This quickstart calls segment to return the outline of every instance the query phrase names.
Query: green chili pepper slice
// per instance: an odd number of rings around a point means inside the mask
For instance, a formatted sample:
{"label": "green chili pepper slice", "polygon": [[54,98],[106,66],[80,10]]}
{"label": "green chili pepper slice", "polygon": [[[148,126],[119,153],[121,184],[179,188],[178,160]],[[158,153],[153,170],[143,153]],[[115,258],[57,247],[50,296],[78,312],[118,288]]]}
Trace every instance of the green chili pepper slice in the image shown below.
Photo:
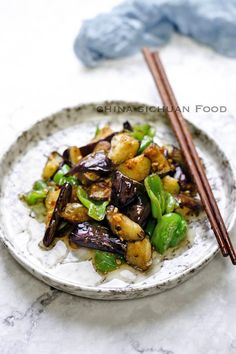
{"label": "green chili pepper slice", "polygon": [[53,178],[53,180],[57,185],[61,186],[65,183],[67,182],[71,184],[72,185],[78,185],[79,181],[78,180],[75,176],[65,176],[70,170],[71,169],[69,165],[65,164],[56,172],[56,173]]}
{"label": "green chili pepper slice", "polygon": [[151,241],[157,251],[162,254],[170,247],[174,247],[182,240],[183,240],[186,234],[187,226],[186,222],[179,214],[173,213],[165,214],[158,223],[152,235]]}
{"label": "green chili pepper slice", "polygon": [[94,257],[95,266],[96,270],[100,271],[102,273],[107,273],[114,270],[118,268],[117,257],[116,255],[108,252],[98,251],[98,249],[95,253],[95,259]]}
{"label": "green chili pepper slice", "polygon": [[46,182],[42,180],[38,180],[37,182],[36,180],[33,186],[33,190],[37,191],[41,191],[49,188],[48,187],[48,186]]}
{"label": "green chili pepper slice", "polygon": [[106,212],[106,208],[109,203],[109,201],[99,202],[92,201],[88,196],[86,191],[80,186],[78,186],[77,190],[77,194],[78,198],[83,205],[88,209],[88,215],[92,218],[98,221],[104,220]]}
{"label": "green chili pepper slice", "polygon": [[145,135],[141,141],[140,146],[138,152],[138,154],[140,154],[153,142],[153,138],[147,135]]}
{"label": "green chili pepper slice", "polygon": [[181,217],[181,221],[180,221],[177,229],[170,243],[170,247],[174,247],[178,245],[185,237],[187,230],[187,224],[185,220],[180,216]]}
{"label": "green chili pepper slice", "polygon": [[165,212],[166,202],[165,198],[165,194],[160,177],[157,175],[153,174],[145,178],[144,183],[147,192],[151,201],[151,204],[152,214],[154,218],[160,219],[162,214]]}
{"label": "green chili pepper slice", "polygon": [[46,189],[44,190],[33,190],[28,193],[23,197],[25,201],[28,205],[34,205],[38,203],[39,202],[43,201],[46,197],[48,191]]}
{"label": "green chili pepper slice", "polygon": [[165,192],[166,198],[166,207],[165,211],[166,213],[170,213],[174,211],[179,205],[179,204],[172,194],[168,192]]}
{"label": "green chili pepper slice", "polygon": [[142,141],[144,138],[144,136],[150,136],[148,137],[153,138],[155,135],[155,130],[148,124],[146,123],[142,125],[134,125],[133,128],[133,132],[131,134],[133,137],[140,141]]}

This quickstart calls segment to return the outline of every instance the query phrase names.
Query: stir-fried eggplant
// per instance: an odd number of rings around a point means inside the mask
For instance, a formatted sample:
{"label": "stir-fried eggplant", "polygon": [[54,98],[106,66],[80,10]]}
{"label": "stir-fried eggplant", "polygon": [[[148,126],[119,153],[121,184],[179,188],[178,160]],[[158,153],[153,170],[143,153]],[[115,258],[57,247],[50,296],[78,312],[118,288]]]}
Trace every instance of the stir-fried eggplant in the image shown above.
{"label": "stir-fried eggplant", "polygon": [[44,180],[49,180],[56,172],[60,166],[60,165],[63,161],[63,159],[61,155],[57,152],[56,153],[55,151],[50,154],[43,170],[42,176]]}
{"label": "stir-fried eggplant", "polygon": [[71,146],[70,148],[66,149],[63,153],[63,158],[66,164],[67,164],[71,166],[77,165],[82,158],[82,155],[79,148],[75,146]]}
{"label": "stir-fried eggplant", "polygon": [[[94,254],[93,261],[96,270],[105,274],[116,269],[124,262],[131,266],[143,271],[147,270],[152,262],[152,248],[162,254],[170,247],[176,247],[186,234],[187,223],[183,217],[198,214],[201,209],[201,202],[196,196],[196,187],[190,175],[180,150],[172,145],[159,146],[154,141],[155,132],[152,126],[147,123],[131,125],[127,120],[120,132],[113,132],[110,126],[96,129],[95,136],[89,144],[81,147],[71,146],[66,149],[62,156],[57,152],[52,152],[43,170],[43,180],[35,181],[31,190],[21,198],[32,208],[36,203],[46,208],[46,231],[42,243],[47,247],[55,244],[54,239],[61,237],[65,244],[75,248],[79,246],[97,250]],[[174,238],[169,243],[170,236]]]}
{"label": "stir-fried eggplant", "polygon": [[139,148],[139,141],[134,138],[127,133],[121,133],[114,136],[111,141],[111,149],[109,152],[108,156],[116,166],[127,160],[135,156],[136,155]]}
{"label": "stir-fried eggplant", "polygon": [[69,171],[68,175],[73,175],[77,173],[94,173],[100,176],[102,176],[106,175],[111,172],[112,167],[112,163],[111,161],[106,155],[103,151],[99,151],[90,154],[82,159],[80,162]]}
{"label": "stir-fried eggplant", "polygon": [[151,244],[148,238],[144,238],[143,240],[134,242],[128,242],[127,247],[126,255],[126,259],[127,263],[143,271],[147,270],[150,266],[152,262],[152,253]]}
{"label": "stir-fried eggplant", "polygon": [[115,206],[119,208],[123,208],[134,201],[138,194],[144,193],[144,186],[140,183],[129,178],[125,176],[119,171],[117,171],[117,170],[113,172],[112,179],[112,184],[111,203]]}
{"label": "stir-fried eggplant", "polygon": [[139,224],[136,223],[126,216],[118,211],[118,209],[113,206],[110,206],[107,210],[107,219],[109,223],[111,229],[114,234],[118,236],[123,240],[130,241],[134,241],[143,239],[145,237],[145,233],[144,231]]}
{"label": "stir-fried eggplant", "polygon": [[123,255],[126,249],[126,243],[121,241],[120,239],[113,236],[108,228],[98,223],[92,222],[85,222],[77,225],[74,230],[70,233],[69,238],[70,242],[74,243],[82,247],[85,247],[118,254]]}
{"label": "stir-fried eggplant", "polygon": [[128,206],[126,210],[124,211],[127,216],[133,221],[138,224],[143,228],[144,228],[146,224],[151,211],[150,203],[148,197],[144,194],[140,194],[132,204]]}
{"label": "stir-fried eggplant", "polygon": [[143,155],[140,155],[126,161],[118,166],[118,170],[124,174],[126,176],[136,181],[140,182],[142,181],[149,175],[151,167],[151,163],[149,159]]}
{"label": "stir-fried eggplant", "polygon": [[65,183],[61,188],[60,193],[56,202],[56,204],[51,218],[43,239],[43,243],[45,247],[51,246],[50,245],[56,236],[57,229],[60,221],[61,219],[60,214],[66,206],[68,202],[69,202],[71,197],[72,189],[71,185],[69,183]]}

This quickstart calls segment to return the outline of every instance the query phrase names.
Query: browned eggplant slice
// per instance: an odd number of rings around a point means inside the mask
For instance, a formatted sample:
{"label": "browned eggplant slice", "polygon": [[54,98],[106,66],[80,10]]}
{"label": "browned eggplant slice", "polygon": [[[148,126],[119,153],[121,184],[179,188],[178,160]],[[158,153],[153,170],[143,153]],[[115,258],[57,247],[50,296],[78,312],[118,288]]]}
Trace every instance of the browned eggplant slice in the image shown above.
{"label": "browned eggplant slice", "polygon": [[173,177],[178,180],[180,187],[181,190],[184,191],[190,191],[192,195],[196,194],[197,193],[197,189],[196,186],[191,177],[185,169],[182,169],[184,168],[180,166],[176,166],[175,171],[173,174]]}
{"label": "browned eggplant slice", "polygon": [[108,252],[124,255],[126,248],[126,243],[120,240],[119,238],[113,237],[111,231],[106,227],[102,225],[95,222],[84,222],[77,225],[74,230],[70,233],[69,238],[70,242],[74,243],[79,246],[84,247],[95,249]]}
{"label": "browned eggplant slice", "polygon": [[118,133],[116,132],[114,132],[112,133],[106,137],[101,139],[97,141],[92,142],[84,146],[80,147],[80,151],[83,157],[84,157],[93,152],[94,149],[98,143],[98,142],[105,141],[111,142],[112,137]]}
{"label": "browned eggplant slice", "polygon": [[125,176],[119,171],[114,171],[112,177],[112,184],[111,203],[115,206],[119,208],[123,208],[125,207],[134,201],[137,196],[137,194],[141,194],[144,193],[144,186],[140,183],[129,178]]}
{"label": "browned eggplant slice", "polygon": [[84,173],[89,172],[95,173],[98,175],[103,176],[111,172],[112,168],[112,163],[110,159],[106,156],[105,152],[101,151],[99,151],[90,154],[82,159],[79,163],[71,169],[67,175],[73,175],[76,173]]}
{"label": "browned eggplant slice", "polygon": [[142,240],[145,236],[145,233],[141,226],[133,221],[125,215],[119,212],[117,208],[116,208],[112,205],[110,205],[107,209],[106,214],[107,220],[111,229],[114,234],[118,236],[121,240],[130,241]]}
{"label": "browned eggplant slice", "polygon": [[130,205],[127,208],[124,212],[131,220],[138,224],[143,228],[144,228],[146,224],[151,211],[150,204],[148,197],[144,194],[142,194],[136,197],[138,198]]}
{"label": "browned eggplant slice", "polygon": [[200,199],[194,198],[192,196],[182,193],[181,193],[177,195],[176,198],[179,203],[180,207],[186,207],[190,209],[194,212],[197,213],[202,209],[202,205]]}
{"label": "browned eggplant slice", "polygon": [[67,204],[64,209],[60,214],[61,217],[66,220],[73,223],[80,223],[89,220],[90,218],[88,215],[88,209],[83,206],[82,204],[78,203],[67,203]]}
{"label": "browned eggplant slice", "polygon": [[158,173],[159,174],[165,174],[171,171],[171,166],[168,160],[165,156],[164,151],[161,147],[154,143],[151,143],[144,151],[144,155],[150,159],[152,163],[152,167],[153,171]]}
{"label": "browned eggplant slice", "polygon": [[57,230],[61,219],[60,214],[63,210],[68,202],[69,202],[71,197],[72,189],[71,185],[69,183],[65,183],[61,188],[60,193],[57,200],[53,213],[43,239],[43,243],[45,247],[49,247],[56,235]]}
{"label": "browned eggplant slice", "polygon": [[98,142],[93,151],[93,152],[104,151],[106,153],[108,153],[109,149],[110,151],[111,145],[108,141],[103,140],[105,141],[102,141]]}
{"label": "browned eggplant slice", "polygon": [[73,166],[79,163],[79,161],[82,159],[82,155],[79,148],[75,146],[72,146],[68,148],[63,152],[63,158],[65,163],[71,166]]}

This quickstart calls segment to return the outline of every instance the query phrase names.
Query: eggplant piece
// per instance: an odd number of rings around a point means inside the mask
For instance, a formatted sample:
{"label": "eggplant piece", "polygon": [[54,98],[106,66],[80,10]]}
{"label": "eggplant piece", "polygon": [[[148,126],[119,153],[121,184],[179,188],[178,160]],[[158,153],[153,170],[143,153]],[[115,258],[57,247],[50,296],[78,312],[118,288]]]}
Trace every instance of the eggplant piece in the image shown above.
{"label": "eggplant piece", "polygon": [[171,159],[173,163],[179,165],[184,166],[184,159],[180,149],[176,147],[173,145],[166,145],[165,147],[164,145],[165,151],[165,156],[169,159]]}
{"label": "eggplant piece", "polygon": [[46,247],[50,246],[50,245],[56,236],[56,234],[61,218],[60,214],[66,206],[67,204],[70,200],[72,191],[72,187],[69,183],[65,183],[61,188],[59,195],[57,199],[55,207],[51,218],[48,226],[44,235],[43,242],[44,246]]}
{"label": "eggplant piece", "polygon": [[75,226],[73,226],[75,225],[70,223],[66,223],[62,226],[59,226],[58,230],[57,231],[56,237],[61,238],[67,236],[71,233]]}
{"label": "eggplant piece", "polygon": [[93,183],[93,184],[86,189],[87,192],[90,199],[97,201],[102,201],[109,200],[111,197],[111,181],[112,180],[108,179],[106,180],[105,180]]}
{"label": "eggplant piece", "polygon": [[180,186],[180,190],[185,191],[190,191],[192,195],[195,195],[197,193],[197,189],[195,184],[192,180],[191,176],[189,175],[187,171],[180,166],[176,166],[173,176],[178,182]]}
{"label": "eggplant piece", "polygon": [[114,205],[119,208],[123,208],[125,207],[134,201],[137,196],[137,194],[140,194],[145,192],[144,186],[140,183],[129,178],[125,176],[119,171],[115,171],[112,175],[112,182],[111,203]]}
{"label": "eggplant piece", "polygon": [[46,163],[43,170],[42,176],[44,180],[47,180],[53,177],[53,176],[57,171],[60,167],[63,162],[63,158],[62,157],[58,152],[55,151],[50,154]]}
{"label": "eggplant piece", "polygon": [[73,175],[76,173],[94,173],[100,176],[103,176],[111,172],[112,168],[112,163],[111,161],[106,155],[103,151],[99,151],[90,154],[82,159],[79,163],[70,170],[66,176],[69,175]]}
{"label": "eggplant piece", "polygon": [[168,175],[166,175],[162,180],[163,187],[165,191],[170,193],[173,194],[178,194],[180,190],[180,187],[177,179]]}
{"label": "eggplant piece", "polygon": [[165,174],[171,171],[172,169],[172,167],[167,158],[165,157],[164,150],[156,144],[154,143],[153,143],[147,147],[144,151],[144,155],[150,159],[152,163],[152,167],[153,171],[158,173],[159,174]]}
{"label": "eggplant piece", "polygon": [[97,142],[101,140],[102,139],[104,139],[111,135],[113,132],[113,131],[110,126],[106,125],[108,126],[101,127],[103,128],[98,128],[97,126],[97,128],[95,136],[92,141],[93,142]]}
{"label": "eggplant piece", "polygon": [[101,177],[95,173],[93,172],[88,172],[84,173],[80,172],[75,174],[77,175],[76,176],[81,183],[86,186],[88,186],[95,182],[97,182]]}
{"label": "eggplant piece", "polygon": [[142,181],[149,175],[151,167],[151,161],[146,157],[142,154],[135,157],[131,159],[126,160],[126,161],[119,165],[117,169],[121,172],[126,176],[136,181],[140,182]]}
{"label": "eggplant piece", "polygon": [[145,233],[141,226],[133,221],[125,215],[119,212],[118,209],[111,205],[111,206],[107,208],[107,214],[106,212],[107,219],[113,233],[118,236],[123,240],[128,241],[132,241],[141,240],[145,237]]}
{"label": "eggplant piece", "polygon": [[134,242],[129,242],[127,246],[126,259],[127,263],[132,266],[141,270],[144,271],[148,269],[152,263],[152,253],[151,244],[148,238],[144,238],[143,240]]}
{"label": "eggplant piece", "polygon": [[82,158],[82,155],[79,148],[75,146],[71,146],[64,151],[62,157],[63,155],[64,162],[70,166],[73,166],[79,163],[79,162]]}
{"label": "eggplant piece", "polygon": [[126,243],[122,241],[118,238],[112,236],[111,231],[106,227],[98,223],[94,222],[84,222],[77,225],[74,230],[70,233],[69,238],[70,242],[74,243],[79,246],[84,247],[95,249],[108,252],[124,255],[126,248]]}
{"label": "eggplant piece", "polygon": [[97,143],[93,151],[94,152],[103,151],[107,153],[108,153],[109,149],[110,151],[111,144],[107,141],[103,140],[105,141],[101,141]]}
{"label": "eggplant piece", "polygon": [[132,126],[129,121],[127,121],[123,123],[123,129],[126,130],[131,131],[132,133],[133,129]]}
{"label": "eggplant piece", "polygon": [[90,218],[88,215],[88,209],[83,206],[82,204],[78,203],[67,203],[67,204],[64,209],[60,214],[61,217],[67,221],[75,223],[75,222],[80,223],[89,220]]}
{"label": "eggplant piece", "polygon": [[177,195],[176,198],[181,208],[184,207],[186,207],[193,211],[193,212],[198,213],[199,213],[202,208],[202,205],[200,199],[198,199],[194,198],[189,195],[182,193],[181,193]]}
{"label": "eggplant piece", "polygon": [[93,152],[94,149],[99,142],[104,141],[111,142],[112,138],[118,133],[114,132],[112,133],[106,137],[96,141],[90,143],[81,147],[80,146],[80,151],[83,157],[84,157]]}
{"label": "eggplant piece", "polygon": [[121,133],[114,136],[111,141],[111,148],[109,152],[108,156],[112,161],[115,165],[118,165],[125,161],[134,157],[137,153],[140,145],[139,141],[132,137],[130,134],[126,133]]}
{"label": "eggplant piece", "polygon": [[151,210],[149,199],[145,194],[140,194],[142,195],[137,196],[137,200],[132,204],[128,206],[128,207],[124,213],[133,221],[138,224],[143,228],[146,226],[147,221],[150,214]]}

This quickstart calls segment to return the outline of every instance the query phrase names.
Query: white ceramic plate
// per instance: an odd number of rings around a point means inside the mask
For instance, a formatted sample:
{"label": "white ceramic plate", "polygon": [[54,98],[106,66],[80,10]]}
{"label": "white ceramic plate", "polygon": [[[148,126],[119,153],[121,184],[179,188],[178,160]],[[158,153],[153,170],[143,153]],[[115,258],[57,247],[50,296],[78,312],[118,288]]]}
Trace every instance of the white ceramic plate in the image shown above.
{"label": "white ceramic plate", "polygon": [[[63,110],[37,123],[18,138],[2,158],[0,188],[1,192],[0,215],[1,239],[15,259],[25,268],[35,276],[50,285],[67,292],[80,296],[101,299],[129,299],[154,294],[175,286],[190,277],[211,259],[216,254],[218,247],[208,222],[204,214],[189,225],[188,241],[179,249],[168,254],[162,259],[156,257],[150,270],[145,273],[138,272],[126,265],[104,277],[96,273],[89,258],[89,252],[85,249],[72,252],[67,249],[63,242],[59,241],[51,251],[44,251],[38,247],[39,241],[43,238],[44,224],[38,222],[18,198],[18,194],[30,190],[34,180],[39,179],[47,156],[53,150],[63,151],[66,146],[86,144],[93,136],[97,124],[101,126],[108,122],[115,129],[121,129],[123,122],[127,119],[131,122],[148,122],[157,130],[156,142],[176,143],[172,132],[164,115],[156,112],[139,112],[141,104],[124,102],[105,102],[97,104],[88,104],[69,109]],[[235,218],[236,194],[235,179],[230,163],[215,142],[199,129],[190,124],[195,143],[206,167],[208,177],[218,202],[228,229],[232,228]],[[97,107],[111,107],[111,112],[106,113],[98,112]],[[124,107],[126,112],[117,113],[117,106]]]}

